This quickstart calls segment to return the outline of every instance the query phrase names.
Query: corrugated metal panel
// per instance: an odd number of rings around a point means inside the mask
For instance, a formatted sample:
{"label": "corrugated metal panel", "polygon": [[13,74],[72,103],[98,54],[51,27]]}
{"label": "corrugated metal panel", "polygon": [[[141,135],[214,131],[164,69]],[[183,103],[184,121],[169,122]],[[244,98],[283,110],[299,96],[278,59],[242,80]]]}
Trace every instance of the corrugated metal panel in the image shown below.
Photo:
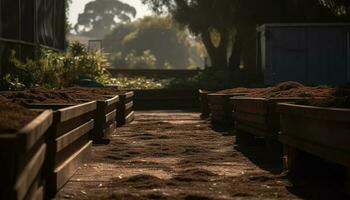
{"label": "corrugated metal panel", "polygon": [[289,26],[285,24],[283,25],[264,25],[258,29],[261,36],[260,42],[261,47],[259,50],[262,57],[259,61],[261,66],[265,66],[265,83],[271,85],[286,81],[293,80],[301,82],[305,84],[314,85],[324,84],[335,85],[343,84],[349,81],[350,77],[350,54],[349,49],[350,45],[349,36],[350,25],[340,24],[334,25],[310,24],[312,25],[302,24],[299,26],[295,24]]}

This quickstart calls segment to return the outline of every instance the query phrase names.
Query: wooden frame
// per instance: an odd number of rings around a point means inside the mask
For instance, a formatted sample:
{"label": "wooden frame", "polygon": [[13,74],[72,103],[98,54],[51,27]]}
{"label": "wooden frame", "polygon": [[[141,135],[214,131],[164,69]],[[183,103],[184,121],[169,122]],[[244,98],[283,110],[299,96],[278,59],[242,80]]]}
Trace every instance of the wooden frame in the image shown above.
{"label": "wooden frame", "polygon": [[100,144],[105,143],[109,143],[111,134],[113,134],[116,130],[117,125],[117,121],[115,120],[117,116],[117,106],[119,102],[119,96],[117,95],[115,96],[110,98],[110,99],[103,101],[101,100],[97,101],[97,111],[95,117],[95,122],[94,133],[92,137],[94,143]]}
{"label": "wooden frame", "polygon": [[210,116],[210,108],[209,103],[208,96],[211,92],[210,91],[200,90],[199,91],[199,99],[200,103],[201,117],[203,119],[209,118]]}
{"label": "wooden frame", "polygon": [[61,108],[53,111],[53,121],[50,133],[47,138],[48,150],[46,164],[46,177],[48,177],[47,184],[47,198],[52,198],[58,192],[77,170],[82,164],[87,162],[90,156],[92,143],[90,134],[94,129],[95,117],[97,106],[96,101],[85,103],[72,106],[71,105],[55,104],[46,104],[38,105],[40,104],[26,105],[29,107],[40,109],[40,107],[47,108]]}
{"label": "wooden frame", "polygon": [[117,114],[116,118],[117,124],[119,127],[130,123],[134,120],[134,113],[133,109],[134,105],[133,100],[134,96],[134,92],[127,92],[124,94],[119,95],[120,99],[119,103],[117,106]]}
{"label": "wooden frame", "polygon": [[230,103],[230,98],[237,96],[241,96],[245,94],[226,94],[210,93],[212,94],[208,94],[208,98],[211,116],[211,122],[214,124],[222,125],[226,126],[230,126],[234,123],[232,115],[233,106],[231,102]]}
{"label": "wooden frame", "polygon": [[280,130],[280,117],[277,111],[277,104],[284,102],[293,102],[306,98],[273,98],[269,99],[263,98],[243,98],[238,97],[234,98],[230,98],[233,105],[233,114],[235,123],[235,127],[237,130],[252,134],[257,137],[262,137],[267,140],[278,141],[278,133]]}
{"label": "wooden frame", "polygon": [[350,109],[341,109],[325,108],[309,106],[303,106],[292,104],[279,104],[278,107],[281,118],[281,131],[279,139],[282,143],[309,153],[330,161],[335,162],[350,167],[350,148],[349,144],[350,138]]}
{"label": "wooden frame", "polygon": [[42,186],[44,175],[43,168],[47,152],[48,144],[44,141],[48,134],[49,128],[51,127],[53,120],[53,115],[52,111],[47,110],[44,111],[37,117],[20,131],[16,134],[12,134],[0,135],[0,174],[1,178],[0,183],[2,189],[0,193],[0,199],[24,199],[29,198],[35,195],[36,199],[43,199],[43,192],[34,192],[39,190]]}

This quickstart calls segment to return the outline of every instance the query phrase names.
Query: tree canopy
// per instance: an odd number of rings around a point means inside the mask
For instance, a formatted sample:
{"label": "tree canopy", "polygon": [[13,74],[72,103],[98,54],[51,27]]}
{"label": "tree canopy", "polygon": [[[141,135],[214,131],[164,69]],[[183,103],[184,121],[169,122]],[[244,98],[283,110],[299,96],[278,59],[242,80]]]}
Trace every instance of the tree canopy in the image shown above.
{"label": "tree canopy", "polygon": [[[233,70],[238,70],[241,62],[243,61],[246,70],[252,71],[256,71],[255,61],[256,29],[257,25],[265,23],[312,22],[334,22],[344,20],[336,15],[334,9],[345,5],[343,0],[263,0],[198,0],[141,0],[146,4],[150,6],[155,12],[168,12],[176,21],[189,28],[192,32],[201,37],[210,58],[213,66],[218,67],[229,67]],[[213,35],[216,35],[220,42],[214,42]]]}
{"label": "tree canopy", "polygon": [[128,4],[122,2],[118,0],[95,0],[85,5],[84,13],[79,14],[78,21],[74,28],[77,33],[81,35],[92,37],[99,37],[101,38],[112,31],[113,28],[116,27],[118,20],[121,22],[129,22],[135,17],[137,13],[136,9]]}
{"label": "tree canopy", "polygon": [[136,66],[135,64],[127,65],[127,64],[119,61],[129,59],[150,61],[154,64],[153,68],[186,68],[192,65],[197,65],[201,64],[202,60],[198,52],[197,43],[193,37],[192,39],[187,31],[181,30],[170,18],[153,16],[151,17],[147,17],[131,23],[124,24],[120,24],[114,29],[112,33],[106,36],[104,40],[104,45],[105,51],[111,53],[114,67],[120,67],[149,68],[150,63],[144,63],[145,66]]}

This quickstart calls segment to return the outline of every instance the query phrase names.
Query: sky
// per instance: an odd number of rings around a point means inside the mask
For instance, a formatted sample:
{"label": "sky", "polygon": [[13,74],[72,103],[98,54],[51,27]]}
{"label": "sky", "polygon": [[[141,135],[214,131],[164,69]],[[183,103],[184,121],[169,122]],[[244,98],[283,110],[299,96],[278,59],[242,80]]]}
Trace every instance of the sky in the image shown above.
{"label": "sky", "polygon": [[[78,17],[79,14],[83,12],[86,3],[90,2],[94,0],[72,0],[72,4],[70,6],[69,20],[71,24],[75,25],[77,21]],[[147,6],[143,5],[141,2],[141,0],[119,0],[126,3],[136,8],[137,12],[136,20],[137,18],[141,18],[146,15],[150,15],[151,13]]]}

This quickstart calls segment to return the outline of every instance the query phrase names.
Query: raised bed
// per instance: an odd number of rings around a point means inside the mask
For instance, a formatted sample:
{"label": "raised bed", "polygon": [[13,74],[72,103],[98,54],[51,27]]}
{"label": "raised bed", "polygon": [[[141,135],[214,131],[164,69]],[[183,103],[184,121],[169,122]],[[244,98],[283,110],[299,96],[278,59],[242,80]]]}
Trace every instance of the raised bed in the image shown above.
{"label": "raised bed", "polygon": [[199,90],[199,96],[200,106],[201,114],[201,118],[206,119],[204,118],[209,118],[210,116],[210,108],[208,98],[208,96],[211,92],[203,90]]}
{"label": "raised bed", "polygon": [[[296,157],[296,150],[302,151],[321,158],[325,160],[346,166],[349,174],[350,164],[350,109],[323,108],[319,107],[305,106],[283,103],[285,104],[279,104],[278,108],[281,118],[281,132],[278,139],[285,145],[285,155],[287,167],[292,171],[295,170],[295,166],[300,166],[300,163],[296,163],[298,159]],[[350,192],[350,182],[348,178],[347,192]]]}
{"label": "raised bed", "polygon": [[135,95],[134,102],[136,110],[197,110],[198,106],[198,91],[193,89],[149,89],[147,90],[134,90]]}
{"label": "raised bed", "polygon": [[111,134],[113,134],[116,130],[117,125],[117,121],[115,120],[117,116],[117,112],[116,108],[119,101],[119,96],[115,96],[111,98],[104,101],[99,100],[98,102],[97,100],[97,111],[95,119],[95,127],[93,136],[93,140],[96,144],[97,143],[109,142]]}
{"label": "raised bed", "polygon": [[226,94],[210,93],[212,94],[208,94],[208,98],[211,116],[211,121],[213,124],[224,125],[232,125],[233,123],[232,110],[233,112],[233,106],[230,100],[230,98],[237,96],[241,96],[245,94]]}
{"label": "raised bed", "polygon": [[117,126],[120,126],[118,127],[131,123],[134,119],[134,100],[133,102],[134,96],[134,92],[127,92],[123,94],[119,94],[119,102],[117,105],[117,114],[116,118],[117,122]]}
{"label": "raised bed", "polygon": [[90,140],[91,136],[91,132],[94,128],[94,121],[97,105],[95,101],[77,105],[52,105],[47,104],[43,105],[34,104],[26,106],[33,108],[40,109],[40,107],[47,109],[48,108],[61,108],[53,111],[53,121],[50,133],[47,138],[48,149],[47,154],[46,171],[47,169],[46,176],[48,177],[47,184],[48,197],[53,197],[59,189],[63,187],[65,183],[66,183],[82,164],[86,163],[89,159],[91,152],[92,141]]}
{"label": "raised bed", "polygon": [[292,102],[302,99],[300,98],[272,98],[268,99],[264,98],[250,98],[239,97],[235,98],[230,98],[233,105],[233,113],[235,124],[236,131],[237,130],[252,134],[257,137],[262,137],[270,141],[278,141],[278,133],[280,130],[280,117],[277,111],[277,104],[284,102]]}
{"label": "raised bed", "polygon": [[48,146],[45,140],[53,120],[53,115],[52,111],[48,110],[44,111],[35,119],[16,134],[4,134],[0,135],[0,185],[1,189],[0,194],[0,199],[43,199],[44,191],[43,187],[44,179],[44,164],[47,153]]}

